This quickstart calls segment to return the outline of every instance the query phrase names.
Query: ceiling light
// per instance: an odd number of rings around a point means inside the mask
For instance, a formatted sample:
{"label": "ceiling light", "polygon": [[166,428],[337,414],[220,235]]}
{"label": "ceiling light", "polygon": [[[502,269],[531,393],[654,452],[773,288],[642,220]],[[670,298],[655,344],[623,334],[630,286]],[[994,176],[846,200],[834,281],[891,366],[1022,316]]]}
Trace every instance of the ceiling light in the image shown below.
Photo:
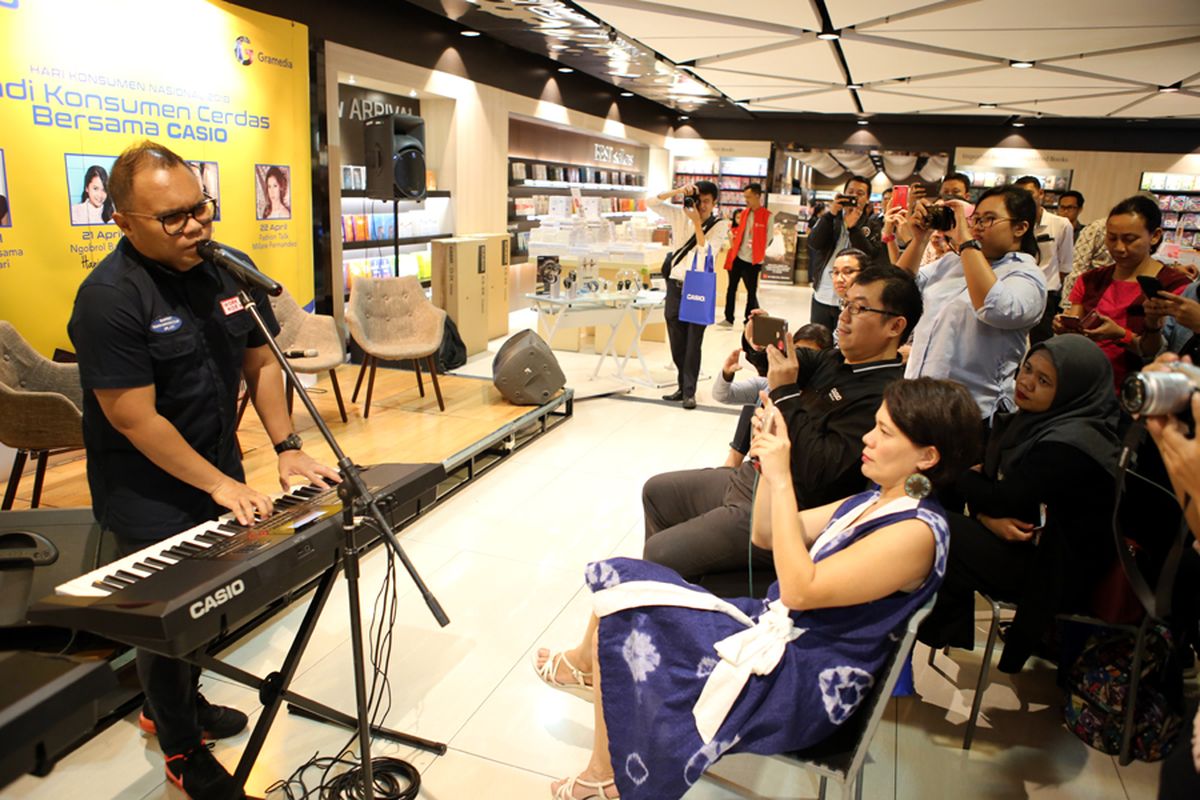
{"label": "ceiling light", "polygon": [[1011,60],[1009,63],[1010,67],[1020,69],[1026,69],[1034,67],[1034,62],[1022,60]]}
{"label": "ceiling light", "polygon": [[681,115],[679,118],[680,121],[686,121],[690,119],[690,115]]}
{"label": "ceiling light", "polygon": [[356,82],[355,76],[354,75],[350,75],[348,79],[348,83],[353,86]]}
{"label": "ceiling light", "polygon": [[858,121],[857,119],[857,124],[861,126],[867,126],[869,123],[869,121],[865,119],[859,119]]}
{"label": "ceiling light", "polygon": [[979,103],[979,107],[983,109],[996,109],[998,104],[993,103],[985,102],[983,103]]}
{"label": "ceiling light", "polygon": [[1181,88],[1181,81],[1171,85],[1165,86],[1161,86],[1157,89],[1159,93],[1172,93],[1179,92]]}
{"label": "ceiling light", "polygon": [[822,27],[822,30],[817,34],[817,38],[826,41],[837,41],[840,37],[840,32],[834,29],[831,26],[827,25]]}
{"label": "ceiling light", "polygon": [[409,97],[414,98],[416,98],[418,95],[417,91],[414,89],[409,91]]}
{"label": "ceiling light", "polygon": [[469,38],[475,38],[481,36],[481,32],[470,30],[465,30],[460,32],[461,36]]}
{"label": "ceiling light", "polygon": [[567,67],[559,67],[557,71],[563,74],[569,74],[575,71],[573,68]]}
{"label": "ceiling light", "polygon": [[1012,122],[1012,127],[1024,127],[1025,123],[1021,121],[1017,120]]}
{"label": "ceiling light", "polygon": [[859,90],[863,88],[862,84],[856,83],[847,83],[847,88],[851,90]]}
{"label": "ceiling light", "polygon": [[628,91],[622,91],[620,94],[621,97],[633,97],[635,93]]}

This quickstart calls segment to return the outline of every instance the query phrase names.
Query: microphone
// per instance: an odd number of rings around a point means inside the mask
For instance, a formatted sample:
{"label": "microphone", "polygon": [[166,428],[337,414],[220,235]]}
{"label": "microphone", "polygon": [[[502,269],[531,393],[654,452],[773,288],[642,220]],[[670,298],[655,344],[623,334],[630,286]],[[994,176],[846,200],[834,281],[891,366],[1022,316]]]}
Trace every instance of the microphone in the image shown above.
{"label": "microphone", "polygon": [[296,349],[284,351],[284,356],[289,359],[302,358],[311,358],[319,355],[319,351],[315,349]]}
{"label": "microphone", "polygon": [[248,288],[259,288],[271,296],[279,296],[283,290],[282,285],[260,271],[244,257],[221,244],[211,240],[207,240],[196,244],[197,254],[228,272],[236,279]]}

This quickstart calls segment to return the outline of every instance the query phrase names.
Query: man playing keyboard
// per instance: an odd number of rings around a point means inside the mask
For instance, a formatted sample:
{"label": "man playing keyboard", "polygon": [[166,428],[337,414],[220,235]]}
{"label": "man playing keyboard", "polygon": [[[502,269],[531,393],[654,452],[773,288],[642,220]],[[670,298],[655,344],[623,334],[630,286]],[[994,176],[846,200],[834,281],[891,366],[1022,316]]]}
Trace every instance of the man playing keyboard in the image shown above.
{"label": "man playing keyboard", "polygon": [[[286,490],[293,477],[323,486],[339,480],[336,472],[303,453],[286,408],[281,371],[253,320],[238,299],[239,287],[231,276],[198,256],[196,244],[210,238],[217,207],[184,161],[164,146],[144,141],[125,150],[112,167],[108,190],[116,208],[113,219],[125,236],[80,286],[68,330],[77,353],[84,394],[83,422],[89,483],[96,520],[114,536],[123,556],[231,510],[242,525],[273,512],[270,498],[246,485],[236,434],[238,389],[244,377],[256,410],[279,455],[279,481]],[[136,667],[146,698],[140,726],[159,737],[169,779],[195,800],[226,800],[245,796],[232,777],[203,745],[203,739],[233,736],[244,728],[248,717],[238,710],[209,704],[198,692],[199,668],[139,649]],[[256,289],[251,295],[273,334],[279,330],[266,297]]]}

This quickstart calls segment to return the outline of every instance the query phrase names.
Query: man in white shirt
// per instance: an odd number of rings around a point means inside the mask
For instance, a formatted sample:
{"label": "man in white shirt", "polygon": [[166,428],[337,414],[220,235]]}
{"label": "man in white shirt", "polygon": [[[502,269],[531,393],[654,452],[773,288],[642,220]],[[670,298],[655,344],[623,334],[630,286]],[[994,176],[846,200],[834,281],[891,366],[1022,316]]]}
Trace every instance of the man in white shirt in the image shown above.
{"label": "man in white shirt", "polygon": [[1047,301],[1042,320],[1029,331],[1030,344],[1036,344],[1053,336],[1051,322],[1060,304],[1063,279],[1072,269],[1074,243],[1074,232],[1070,221],[1042,208],[1044,193],[1040,181],[1034,176],[1023,176],[1013,183],[1015,187],[1027,190],[1033,195],[1038,207],[1038,216],[1035,233],[1040,252],[1039,265],[1044,273],[1047,291]]}
{"label": "man in white shirt", "polygon": [[[683,280],[695,253],[701,266],[707,250],[711,250],[715,260],[729,237],[729,222],[719,216],[716,207],[719,189],[710,181],[700,181],[659,194],[647,203],[650,209],[668,221],[672,228],[672,251],[664,261],[663,272],[667,286],[665,315],[672,358],[678,372],[678,390],[662,397],[665,401],[681,401],[685,409],[696,408],[695,393],[700,370],[701,349],[705,326],[681,321],[679,317]],[[684,199],[684,205],[673,205],[667,201],[677,197]]]}

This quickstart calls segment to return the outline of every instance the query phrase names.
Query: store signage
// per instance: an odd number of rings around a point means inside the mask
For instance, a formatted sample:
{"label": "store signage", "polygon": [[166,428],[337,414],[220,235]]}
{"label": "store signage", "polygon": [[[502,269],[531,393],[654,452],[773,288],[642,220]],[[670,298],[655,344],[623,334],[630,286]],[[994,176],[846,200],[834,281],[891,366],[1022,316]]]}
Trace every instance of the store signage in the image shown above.
{"label": "store signage", "polygon": [[594,157],[597,162],[604,164],[610,164],[621,167],[631,167],[635,166],[636,160],[634,154],[620,148],[600,143],[594,143]]}
{"label": "store signage", "polygon": [[1027,148],[957,148],[955,152],[955,163],[957,167],[973,166],[977,167],[1046,168],[1071,168],[1075,167],[1073,154]]}

